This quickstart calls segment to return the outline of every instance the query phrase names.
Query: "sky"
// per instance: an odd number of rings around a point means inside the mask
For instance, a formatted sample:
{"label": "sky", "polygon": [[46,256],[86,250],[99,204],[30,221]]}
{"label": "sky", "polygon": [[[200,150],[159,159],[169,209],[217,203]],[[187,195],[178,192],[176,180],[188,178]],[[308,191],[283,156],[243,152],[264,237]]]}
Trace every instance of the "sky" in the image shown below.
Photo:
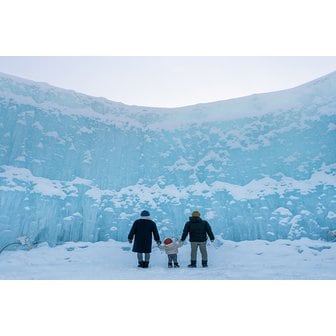
{"label": "sky", "polygon": [[101,97],[131,105],[136,105],[158,107],[176,107],[216,101],[245,96],[251,94],[275,91],[291,88],[322,76],[336,70],[336,57],[332,56],[273,56],[268,57],[248,56],[171,56],[167,57],[159,56],[75,56],[71,57],[53,56],[2,56],[0,60],[0,72],[14,75],[36,81],[44,82],[63,88],[70,89],[93,96]]}

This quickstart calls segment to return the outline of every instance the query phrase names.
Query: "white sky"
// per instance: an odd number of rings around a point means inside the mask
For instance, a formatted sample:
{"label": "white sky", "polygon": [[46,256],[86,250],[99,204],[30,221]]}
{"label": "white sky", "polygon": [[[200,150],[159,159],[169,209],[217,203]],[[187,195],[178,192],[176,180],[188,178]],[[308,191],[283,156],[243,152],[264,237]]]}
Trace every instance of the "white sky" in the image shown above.
{"label": "white sky", "polygon": [[20,57],[0,57],[0,72],[7,73],[69,89],[95,96],[101,96],[111,100],[133,105],[172,107],[222,100],[257,93],[281,90],[299,85],[336,70],[336,57],[228,57],[195,57],[134,57]]}

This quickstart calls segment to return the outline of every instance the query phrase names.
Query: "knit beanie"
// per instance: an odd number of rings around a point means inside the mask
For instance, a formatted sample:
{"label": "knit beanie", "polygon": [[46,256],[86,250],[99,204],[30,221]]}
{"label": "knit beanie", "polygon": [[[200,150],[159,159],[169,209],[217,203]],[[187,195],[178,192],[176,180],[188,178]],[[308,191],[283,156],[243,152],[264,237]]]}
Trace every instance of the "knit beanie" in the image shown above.
{"label": "knit beanie", "polygon": [[150,214],[147,210],[143,210],[141,213],[142,218],[143,217],[147,217],[151,215]]}

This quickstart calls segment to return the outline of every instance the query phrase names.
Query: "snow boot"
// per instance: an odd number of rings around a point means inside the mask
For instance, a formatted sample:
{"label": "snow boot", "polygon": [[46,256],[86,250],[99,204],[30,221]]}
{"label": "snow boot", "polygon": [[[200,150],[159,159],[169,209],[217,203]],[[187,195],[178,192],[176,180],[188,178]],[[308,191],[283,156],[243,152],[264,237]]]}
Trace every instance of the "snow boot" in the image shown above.
{"label": "snow boot", "polygon": [[172,263],[170,261],[168,264],[168,268],[172,268]]}
{"label": "snow boot", "polygon": [[174,263],[174,268],[179,268],[180,267],[178,263],[176,263],[178,262]]}
{"label": "snow boot", "polygon": [[139,261],[138,266],[139,267],[143,268],[144,266],[144,261]]}
{"label": "snow boot", "polygon": [[144,261],[143,264],[143,268],[148,268],[149,266],[149,262],[148,261]]}
{"label": "snow boot", "polygon": [[207,260],[202,260],[202,265],[203,269],[204,267],[208,267]]}
{"label": "snow boot", "polygon": [[190,264],[187,266],[191,268],[196,268],[196,261],[194,261],[192,260]]}

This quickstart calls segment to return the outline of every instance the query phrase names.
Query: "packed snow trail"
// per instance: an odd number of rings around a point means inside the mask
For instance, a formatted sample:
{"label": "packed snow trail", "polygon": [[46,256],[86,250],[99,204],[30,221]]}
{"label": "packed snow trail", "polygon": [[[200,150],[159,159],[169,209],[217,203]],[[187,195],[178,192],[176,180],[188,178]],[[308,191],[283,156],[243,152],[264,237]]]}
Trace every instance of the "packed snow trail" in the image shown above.
{"label": "packed snow trail", "polygon": [[153,248],[149,269],[142,269],[137,267],[136,254],[131,252],[129,243],[113,241],[90,243],[83,242],[75,243],[67,243],[51,248],[45,243],[29,251],[4,251],[0,256],[0,279],[28,279],[79,280],[83,279],[94,280],[106,279],[115,280],[217,280],[288,279],[336,279],[336,244],[332,242],[317,241],[304,238],[296,241],[284,240],[279,240],[271,242],[261,240],[236,242],[223,240],[218,248],[213,245],[208,245],[209,263],[209,268],[202,268],[198,257],[198,267],[190,270],[187,266],[190,260],[190,246],[188,242],[179,249],[178,260],[182,268],[168,269],[167,264],[167,256],[156,247]]}

